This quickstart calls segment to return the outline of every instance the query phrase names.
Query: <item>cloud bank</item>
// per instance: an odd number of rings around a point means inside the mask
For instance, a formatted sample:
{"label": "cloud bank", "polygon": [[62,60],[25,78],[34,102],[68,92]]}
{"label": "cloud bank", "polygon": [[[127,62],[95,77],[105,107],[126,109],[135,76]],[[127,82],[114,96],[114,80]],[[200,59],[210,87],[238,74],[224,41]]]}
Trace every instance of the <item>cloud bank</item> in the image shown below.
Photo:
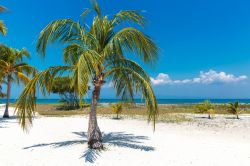
{"label": "cloud bank", "polygon": [[228,74],[224,72],[218,72],[212,69],[206,72],[201,71],[199,76],[191,79],[177,80],[172,80],[168,74],[163,73],[159,73],[157,77],[153,78],[151,77],[152,84],[155,85],[175,84],[199,84],[205,84],[224,83],[230,83],[243,81],[247,79],[247,77],[246,75],[236,76],[232,74]]}

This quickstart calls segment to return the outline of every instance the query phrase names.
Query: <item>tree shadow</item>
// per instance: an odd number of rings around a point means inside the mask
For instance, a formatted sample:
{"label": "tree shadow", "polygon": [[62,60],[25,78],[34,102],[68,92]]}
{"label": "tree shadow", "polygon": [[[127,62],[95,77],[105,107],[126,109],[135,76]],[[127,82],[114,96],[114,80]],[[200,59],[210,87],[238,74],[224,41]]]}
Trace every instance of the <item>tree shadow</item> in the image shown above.
{"label": "tree shadow", "polygon": [[6,125],[7,121],[5,119],[1,118],[0,119],[0,128],[6,128]]}
{"label": "tree shadow", "polygon": [[121,117],[116,118],[118,117],[113,117],[110,119],[115,120],[119,120],[117,121],[122,120],[124,119]]}
{"label": "tree shadow", "polygon": [[16,117],[14,117],[4,118],[0,117],[0,128],[7,128],[7,124],[12,123],[18,123],[14,120],[16,120]]}
{"label": "tree shadow", "polygon": [[225,117],[225,119],[235,120],[242,120],[240,119],[241,118],[237,119],[237,117]]}
{"label": "tree shadow", "polygon": [[[100,150],[93,149],[89,149],[85,150],[83,154],[80,158],[84,158],[86,162],[93,163],[97,160],[100,155],[101,157],[101,153],[107,150],[107,145],[112,146],[114,146],[124,148],[128,148],[136,150],[147,151],[154,151],[155,149],[154,147],[150,146],[143,145],[143,142],[150,139],[146,136],[137,136],[133,134],[127,134],[123,132],[111,132],[109,133],[103,133],[103,139],[104,149]],[[82,139],[78,140],[64,141],[58,142],[39,144],[34,145],[26,147],[22,149],[27,149],[40,147],[51,146],[55,148],[65,147],[66,146],[70,146],[78,144],[82,144],[87,142],[87,136],[86,132],[72,132],[80,137]]]}
{"label": "tree shadow", "polygon": [[39,147],[52,146],[50,147],[58,148],[67,146],[71,146],[77,144],[82,144],[88,142],[84,140],[72,140],[70,141],[65,141],[59,142],[47,143],[37,144],[30,146],[22,148],[25,149],[29,149]]}
{"label": "tree shadow", "polygon": [[83,154],[80,158],[84,158],[85,160],[85,162],[94,163],[105,149],[105,148],[102,150],[93,149],[87,148],[89,149],[85,150]]}
{"label": "tree shadow", "polygon": [[[105,148],[107,144],[113,146],[121,147],[123,148],[127,148],[144,151],[154,151],[155,149],[154,147],[150,146],[142,145],[142,144],[144,140],[148,140],[150,139],[146,136],[137,136],[133,134],[127,134],[123,132],[112,132],[110,133],[103,133],[103,139],[104,149],[102,150],[88,149],[86,150],[81,158],[84,158],[86,163],[87,162],[94,163],[96,159],[100,156],[102,152],[106,150],[106,148]],[[87,136],[86,135],[86,133],[82,132],[75,132],[73,133],[83,137]]]}
{"label": "tree shadow", "polygon": [[197,119],[206,119],[210,120],[214,118],[215,117],[208,118],[208,116],[195,116],[192,118]]}

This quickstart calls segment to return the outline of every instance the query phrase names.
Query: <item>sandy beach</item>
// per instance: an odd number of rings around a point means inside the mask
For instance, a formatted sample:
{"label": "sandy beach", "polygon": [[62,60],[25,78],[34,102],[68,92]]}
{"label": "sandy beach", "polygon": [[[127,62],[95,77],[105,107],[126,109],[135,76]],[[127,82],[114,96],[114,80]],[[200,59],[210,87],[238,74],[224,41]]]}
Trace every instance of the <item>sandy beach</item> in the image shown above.
{"label": "sandy beach", "polygon": [[[181,166],[185,165],[200,166],[219,166],[223,165],[232,166],[250,166],[250,116],[244,114],[240,120],[233,119],[229,117],[219,116],[214,119],[210,120],[197,116],[194,121],[181,123],[158,123],[155,133],[152,129],[152,125],[148,125],[146,121],[129,119],[115,120],[109,118],[99,117],[99,125],[103,133],[103,139],[105,147],[104,151],[88,150],[86,142],[87,116],[60,117],[45,117],[39,116],[35,118],[33,126],[29,133],[23,132],[14,116],[7,120],[0,118],[0,166],[65,166],[72,165],[76,166],[89,165],[134,165]],[[1,108],[1,115],[3,112],[3,108]]]}

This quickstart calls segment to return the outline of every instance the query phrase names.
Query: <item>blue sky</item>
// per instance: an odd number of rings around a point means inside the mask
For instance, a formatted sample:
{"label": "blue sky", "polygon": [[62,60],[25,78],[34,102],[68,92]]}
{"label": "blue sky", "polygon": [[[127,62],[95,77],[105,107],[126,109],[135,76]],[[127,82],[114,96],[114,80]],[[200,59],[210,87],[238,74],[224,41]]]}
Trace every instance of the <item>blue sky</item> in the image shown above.
{"label": "blue sky", "polygon": [[[154,39],[161,49],[159,61],[153,69],[148,66],[144,66],[148,73],[151,75],[154,88],[158,98],[249,98],[250,94],[250,31],[250,2],[246,0],[211,0],[207,1],[195,0],[153,0],[105,0],[98,0],[106,14],[111,15],[122,9],[132,9],[143,10],[145,15],[149,20],[147,26],[143,31],[149,35]],[[89,0],[24,0],[20,1],[14,0],[2,0],[1,4],[9,8],[9,12],[1,15],[0,18],[4,20],[8,28],[8,33],[6,37],[0,37],[1,42],[13,47],[18,48],[26,47],[32,53],[32,59],[28,62],[41,70],[53,65],[62,65],[61,48],[56,45],[52,45],[47,51],[46,59],[44,60],[38,56],[35,51],[36,40],[39,33],[50,21],[63,18],[71,18],[75,20],[80,19],[80,15],[85,8],[89,7]],[[108,85],[103,90],[102,97],[107,98],[113,98],[114,94]],[[20,92],[21,87],[14,86],[12,90],[12,98],[15,98]]]}

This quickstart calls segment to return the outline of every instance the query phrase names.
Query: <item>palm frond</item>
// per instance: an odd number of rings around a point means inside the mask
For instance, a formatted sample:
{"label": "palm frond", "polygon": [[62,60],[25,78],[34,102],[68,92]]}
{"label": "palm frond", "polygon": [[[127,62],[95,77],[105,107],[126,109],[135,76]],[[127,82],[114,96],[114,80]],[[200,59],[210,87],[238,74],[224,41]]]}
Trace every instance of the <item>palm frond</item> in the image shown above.
{"label": "palm frond", "polygon": [[0,21],[0,33],[5,36],[7,32],[7,30],[6,26],[3,21]]}
{"label": "palm frond", "polygon": [[25,73],[25,74],[34,76],[38,71],[37,70],[35,67],[31,66],[26,63],[21,63],[14,66],[14,67],[16,71]]}
{"label": "palm frond", "polygon": [[[7,32],[7,30],[6,26],[3,21],[0,20],[0,33],[5,36]],[[3,13],[7,11],[7,8],[3,6],[0,6],[0,13]]]}
{"label": "palm frond", "polygon": [[150,82],[150,77],[148,75],[138,63],[134,61],[129,59],[121,58],[117,57],[113,58],[113,56],[110,56],[111,59],[108,58],[110,57],[106,57],[106,63],[105,67],[106,69],[110,69],[120,67],[124,67],[129,68],[135,71],[141,75],[146,81]]}
{"label": "palm frond", "polygon": [[114,26],[119,25],[123,23],[134,23],[139,25],[143,27],[145,26],[146,19],[145,19],[141,13],[141,11],[133,10],[123,10],[118,13],[114,15],[114,17],[111,21]]}
{"label": "palm frond", "polygon": [[153,64],[158,58],[158,54],[159,50],[158,48],[152,40],[152,39],[144,34],[140,31],[134,28],[130,27],[131,28],[125,28],[120,31],[116,34],[114,36],[107,46],[106,47],[104,51],[109,50],[114,50],[114,48],[117,50],[122,50],[124,55],[124,53],[130,54],[131,52],[133,55],[137,55],[144,61],[142,62]]}
{"label": "palm frond", "polygon": [[81,16],[84,20],[85,18],[91,11],[91,9],[86,9],[81,15]]}
{"label": "palm frond", "polygon": [[28,76],[21,72],[17,72],[13,73],[15,74],[17,82],[18,84],[20,81],[23,82],[25,84],[27,84],[29,81],[30,80]]}
{"label": "palm frond", "polygon": [[0,65],[1,69],[6,68],[4,67],[8,67],[9,64],[5,61],[1,59],[0,60]]}
{"label": "palm frond", "polygon": [[8,9],[6,7],[2,6],[0,6],[0,13],[6,12]]}
{"label": "palm frond", "polygon": [[44,95],[51,92],[53,78],[59,73],[60,75],[60,72],[65,71],[72,69],[72,67],[66,66],[57,66],[55,67],[51,67],[48,69],[35,75],[27,84],[18,99],[16,105],[16,110],[19,120],[20,125],[23,129],[28,130],[32,123],[33,116],[35,112],[36,104],[36,91],[38,86],[40,88],[39,89],[42,93]]}
{"label": "palm frond", "polygon": [[26,48],[22,48],[19,52],[19,50],[16,50],[16,55],[22,62],[23,58],[23,57],[30,58],[31,56],[27,49]]}
{"label": "palm frond", "polygon": [[93,75],[98,74],[101,66],[100,55],[96,52],[93,50],[89,50],[82,52],[78,61],[74,76],[75,81],[72,81],[76,84],[74,86],[76,90],[76,93],[81,97],[85,95],[88,89],[88,84],[91,79],[92,79]]}
{"label": "palm frond", "polygon": [[[153,120],[154,127],[155,129],[156,116],[158,112],[158,108],[156,98],[155,96],[149,80],[149,76],[143,74],[145,74],[144,70],[143,72],[140,67],[134,64],[134,68],[126,67],[128,66],[122,67],[123,66],[118,67],[114,67],[107,71],[106,76],[107,77],[112,77],[109,79],[111,79],[115,89],[116,89],[117,94],[118,98],[120,96],[123,100],[133,99],[134,94],[141,93],[142,95],[142,99],[145,99],[145,103],[148,109],[149,114],[148,119],[149,121]],[[138,70],[133,70],[136,69]]]}
{"label": "palm frond", "polygon": [[[113,26],[110,22],[107,16],[106,16],[102,18],[98,17],[94,17],[94,19],[90,29],[89,32],[94,40],[93,40],[96,51],[101,52],[102,52],[104,47],[107,45],[114,35],[115,34],[114,31]],[[89,47],[92,49],[95,49],[92,47],[92,43],[89,43]]]}
{"label": "palm frond", "polygon": [[100,18],[101,16],[101,10],[99,5],[97,1],[95,0],[91,0],[91,4],[94,10],[97,14]]}
{"label": "palm frond", "polygon": [[64,57],[63,59],[65,64],[71,65],[75,65],[78,61],[81,54],[85,52],[85,51],[89,49],[87,49],[78,44],[72,44],[70,45],[65,48],[64,49],[63,55]]}
{"label": "palm frond", "polygon": [[43,56],[45,55],[45,51],[48,44],[56,42],[56,41],[66,43],[64,42],[69,42],[75,39],[75,38],[79,38],[79,34],[80,34],[84,33],[84,29],[79,25],[79,22],[74,22],[73,20],[69,19],[63,19],[61,20],[57,20],[52,22],[43,29],[40,33],[37,44],[36,49],[37,47],[37,52],[42,54]]}

